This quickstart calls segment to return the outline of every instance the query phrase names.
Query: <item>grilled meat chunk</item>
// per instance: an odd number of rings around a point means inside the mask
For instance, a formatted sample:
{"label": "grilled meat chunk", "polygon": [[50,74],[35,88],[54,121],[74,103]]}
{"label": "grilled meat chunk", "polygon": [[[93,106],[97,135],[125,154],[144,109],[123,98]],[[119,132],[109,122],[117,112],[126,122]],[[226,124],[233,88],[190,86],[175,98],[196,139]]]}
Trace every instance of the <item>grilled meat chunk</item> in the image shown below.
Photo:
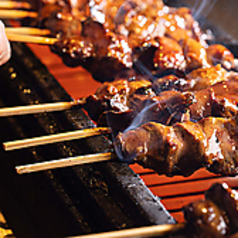
{"label": "grilled meat chunk", "polygon": [[195,93],[196,102],[190,106],[190,118],[197,121],[208,116],[223,117],[229,117],[236,116],[238,111],[237,105],[238,101],[237,102],[238,85],[237,76],[226,81],[222,81],[211,86],[205,89],[199,91]]}
{"label": "grilled meat chunk", "polygon": [[113,110],[117,112],[121,112],[129,110],[128,101],[130,96],[136,93],[143,94],[151,96],[155,96],[155,93],[151,89],[151,82],[145,79],[137,79],[133,77],[129,80],[125,79],[119,79],[112,82],[106,82],[99,87],[95,94],[91,95],[85,99],[86,101],[84,108],[88,113],[92,120],[97,121],[100,115],[104,112],[109,110]]}
{"label": "grilled meat chunk", "polygon": [[222,211],[221,211],[217,205],[210,200],[202,200],[191,203],[184,207],[184,215],[187,222],[186,228],[188,229],[189,237],[198,238],[222,238],[226,237],[229,233],[229,229]]}
{"label": "grilled meat chunk", "polygon": [[[187,121],[190,119],[188,111],[189,106],[193,103],[194,99],[194,94],[187,92],[183,93],[174,91],[166,91],[157,96],[134,94],[129,97],[128,104],[129,110],[119,112],[119,111],[108,110],[103,113],[99,118],[97,122],[98,126],[110,126],[115,134],[119,131],[123,131],[130,126],[136,127],[148,122],[152,121],[159,122],[165,125],[171,125],[176,122],[180,122]],[[120,121],[120,123],[117,122]]]}
{"label": "grilled meat chunk", "polygon": [[213,85],[219,82],[226,81],[230,79],[230,75],[232,75],[232,73],[228,72],[223,68],[219,65],[214,66],[210,67],[196,69],[192,71],[184,77],[183,78],[175,76],[176,75],[169,75],[159,78],[158,78],[153,81],[153,89],[158,93],[162,91],[168,90],[187,91],[198,91],[204,89]]}
{"label": "grilled meat chunk", "polygon": [[152,122],[147,123],[135,129],[129,130],[123,133],[119,133],[115,142],[115,149],[122,160],[136,162],[147,168],[153,169],[159,174],[164,174],[168,176],[179,175],[189,176],[196,170],[204,166],[210,171],[219,174],[234,176],[238,173],[237,137],[238,128],[236,119],[229,119],[208,117],[198,122],[194,122],[188,121],[180,123],[176,123],[172,126],[166,126],[160,123]]}
{"label": "grilled meat chunk", "polygon": [[186,229],[189,237],[198,238],[233,238],[237,237],[238,226],[238,216],[237,197],[238,195],[236,191],[231,189],[226,183],[214,183],[205,193],[205,199],[193,202],[187,205],[183,209],[184,214],[186,221]]}
{"label": "grilled meat chunk", "polygon": [[208,199],[212,201],[222,210],[228,224],[230,228],[231,233],[237,232],[238,230],[238,194],[235,190],[231,189],[226,183],[219,184],[221,183],[215,183],[206,191],[205,195],[206,199]]}
{"label": "grilled meat chunk", "polygon": [[89,71],[91,72],[93,77],[97,80],[102,82],[107,81],[111,81],[118,75],[122,72],[128,69],[131,69],[133,65],[131,55],[131,50],[128,45],[124,37],[116,35],[111,32],[107,32],[101,23],[93,21],[90,19],[81,23],[82,27],[82,30],[80,34],[75,36],[70,37],[63,37],[58,41],[51,47],[52,51],[56,53],[61,56],[65,64],[69,66],[73,67],[81,65]]}
{"label": "grilled meat chunk", "polygon": [[207,54],[207,62],[213,65],[221,64],[225,69],[230,70],[234,68],[235,67],[234,56],[232,52],[224,46],[220,44],[212,44],[214,45],[210,45],[206,50]]}
{"label": "grilled meat chunk", "polygon": [[59,54],[62,58],[64,63],[69,66],[75,67],[80,65],[90,71],[95,79],[102,82],[113,80],[119,72],[126,71],[131,68],[135,68],[140,71],[142,67],[147,67],[153,74],[162,75],[170,73],[181,75],[194,68],[207,65],[204,50],[206,45],[203,34],[198,24],[193,18],[190,10],[186,8],[181,8],[175,9],[164,5],[162,1],[143,1],[139,0],[121,1],[103,0],[95,1],[70,1],[62,0],[60,1],[45,1],[40,11],[37,25],[51,30],[52,35],[60,39],[51,48],[53,52]]}

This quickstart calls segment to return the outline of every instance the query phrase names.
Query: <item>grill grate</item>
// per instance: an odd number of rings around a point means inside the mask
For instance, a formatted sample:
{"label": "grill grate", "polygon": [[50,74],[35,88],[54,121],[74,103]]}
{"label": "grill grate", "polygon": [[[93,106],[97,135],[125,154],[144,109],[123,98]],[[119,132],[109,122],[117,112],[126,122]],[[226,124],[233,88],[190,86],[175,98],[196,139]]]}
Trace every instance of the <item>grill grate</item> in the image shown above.
{"label": "grill grate", "polygon": [[[102,136],[77,141],[67,142],[16,151],[6,152],[0,149],[1,164],[0,169],[0,188],[1,192],[0,201],[0,206],[9,225],[17,237],[61,237],[105,231],[156,224],[172,223],[176,222],[165,209],[158,198],[154,196],[134,172],[125,164],[114,162],[86,165],[41,172],[33,174],[17,175],[14,169],[15,166],[40,161],[66,157],[82,154],[90,154],[108,150],[110,143],[108,139]],[[34,54],[23,44],[12,44],[13,54],[12,60],[0,68],[0,76],[3,84],[0,90],[0,107],[32,104],[38,102],[47,102],[67,100],[71,100],[71,98]],[[72,130],[95,126],[80,108],[73,108],[67,111],[14,117],[0,118],[0,138],[1,142]]]}

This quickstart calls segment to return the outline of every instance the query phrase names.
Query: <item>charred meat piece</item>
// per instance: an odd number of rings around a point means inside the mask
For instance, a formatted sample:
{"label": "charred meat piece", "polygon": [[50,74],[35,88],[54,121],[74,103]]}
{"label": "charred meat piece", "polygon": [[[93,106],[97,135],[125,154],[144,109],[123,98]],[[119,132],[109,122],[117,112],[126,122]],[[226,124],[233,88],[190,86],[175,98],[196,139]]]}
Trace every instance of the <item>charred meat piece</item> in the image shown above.
{"label": "charred meat piece", "polygon": [[225,183],[214,183],[205,193],[205,199],[193,202],[184,207],[183,211],[186,221],[186,229],[189,237],[204,238],[233,238],[237,237],[238,226],[238,208],[237,206],[238,202],[237,197],[238,195],[236,191],[231,188]]}
{"label": "charred meat piece", "polygon": [[207,190],[205,194],[206,198],[212,201],[223,211],[224,215],[232,233],[237,232],[238,230],[238,193],[234,190],[232,190],[226,183],[218,184],[220,183],[215,183]]}
{"label": "charred meat piece", "polygon": [[219,65],[217,65],[215,66],[210,67],[206,68],[201,68],[194,70],[188,74],[186,76],[187,83],[188,85],[186,88],[186,90],[193,91],[198,91],[206,88],[211,86],[219,82],[223,82],[229,80],[229,77],[230,73],[229,73],[223,68]]}
{"label": "charred meat piece", "polygon": [[143,43],[142,53],[138,55],[137,65],[140,64],[144,65],[146,67],[156,75],[171,74],[184,75],[186,68],[186,63],[182,47],[174,40],[170,38],[166,37],[161,37],[154,40],[149,41]]}
{"label": "charred meat piece", "polygon": [[56,1],[58,2],[44,4],[41,8],[39,12],[39,17],[38,17],[36,25],[41,28],[46,28],[50,30],[52,36],[59,38],[63,37],[61,36],[67,37],[71,37],[75,36],[80,35],[82,30],[82,26],[81,21],[85,20],[85,16],[74,16],[71,11],[69,3],[65,1]]}
{"label": "charred meat piece", "polygon": [[199,42],[194,39],[190,38],[189,38],[183,42],[182,43],[183,50],[187,65],[187,71],[189,72],[193,70],[198,68],[209,67],[209,65],[207,61],[207,55],[206,50]]}
{"label": "charred meat piece", "polygon": [[196,170],[204,166],[209,170],[215,173],[220,174],[233,176],[238,173],[237,136],[238,129],[236,119],[213,118],[209,117],[195,123],[190,121],[180,123],[176,123],[172,126],[166,126],[160,123],[151,122],[134,129],[118,134],[115,143],[115,149],[120,159],[128,161],[136,162],[147,168],[151,168],[159,174],[164,174],[168,176],[179,175],[189,176]]}
{"label": "charred meat piece", "polygon": [[[100,126],[110,126],[114,132],[123,131],[132,124],[135,127],[151,121],[159,122],[165,125],[172,125],[177,122],[182,122],[190,120],[195,122],[207,117],[223,117],[230,118],[237,115],[238,110],[237,106],[238,102],[238,86],[237,75],[228,80],[217,83],[203,90],[192,92],[188,91],[182,92],[174,90],[158,92],[157,96],[152,88],[155,84],[145,79],[119,80],[109,83],[105,83],[99,88],[95,94],[90,96],[86,99],[86,103],[84,107],[88,112],[90,117]],[[166,77],[170,80],[169,83],[178,80],[176,76]],[[213,68],[214,78],[211,82],[220,80]],[[117,122],[119,119],[120,123]]]}
{"label": "charred meat piece", "polygon": [[231,73],[228,72],[223,68],[219,65],[218,65],[206,68],[202,68],[196,69],[191,72],[184,77],[185,78],[178,77],[174,75],[169,75],[159,78],[155,79],[153,82],[153,87],[156,92],[156,93],[160,93],[161,91],[170,90],[175,90],[184,92],[187,91],[198,91],[204,89],[217,83],[220,82],[229,80],[230,76]]}
{"label": "charred meat piece", "polygon": [[55,45],[51,47],[52,51],[56,53],[61,56],[65,64],[69,66],[77,66],[81,65],[89,71],[95,79],[102,82],[107,81],[112,81],[116,76],[122,72],[132,68],[133,65],[131,55],[131,50],[128,45],[126,40],[121,36],[116,35],[111,32],[107,32],[101,23],[93,21],[90,19],[82,23],[82,30],[80,35],[74,37],[68,38],[69,37],[63,38],[55,43]]}
{"label": "charred meat piece", "polygon": [[178,8],[169,8],[169,11],[167,17],[167,22],[165,23],[166,27],[166,33],[165,35],[176,40],[178,42],[180,42],[190,38],[194,39],[199,42],[202,46],[206,48],[207,46],[206,40],[207,36],[202,31],[199,25],[199,24],[194,18],[190,9],[186,7],[182,7]]}
{"label": "charred meat piece", "polygon": [[[93,1],[63,1],[46,2],[41,9],[38,26],[45,27],[51,30],[53,36],[55,36],[60,40],[51,47],[53,52],[60,55],[67,66],[75,67],[80,65],[90,71],[95,79],[99,81],[111,81],[120,73],[132,68],[138,68],[145,67],[154,74],[163,75],[170,73],[181,75],[194,68],[206,65],[206,57],[202,58],[203,52],[203,47],[201,43],[204,38],[199,26],[192,16],[190,10],[183,8],[176,9],[165,6],[162,1],[143,1],[139,0],[121,1],[103,0]],[[182,48],[180,44],[182,39],[186,47]],[[192,63],[189,60],[193,58]]]}
{"label": "charred meat piece", "polygon": [[151,89],[151,82],[145,79],[137,79],[133,77],[129,80],[125,79],[119,79],[112,82],[106,82],[99,87],[95,94],[91,95],[85,99],[86,101],[84,108],[88,113],[92,120],[97,121],[100,115],[104,112],[108,110],[113,110],[117,112],[121,112],[129,110],[128,101],[130,96],[135,93],[148,95],[155,96],[154,92]]}
{"label": "charred meat piece", "polygon": [[224,216],[222,210],[220,210],[218,206],[210,200],[199,200],[201,201],[196,201],[184,207],[184,215],[187,222],[186,226],[188,231],[189,237],[198,238],[222,238],[226,237],[229,233],[229,228],[227,224]]}
{"label": "charred meat piece", "polygon": [[225,68],[228,70],[229,70],[233,69],[235,65],[234,60],[234,56],[232,52],[224,46],[220,44],[212,44],[214,45],[210,45],[206,50],[207,54],[207,61],[211,64],[213,65],[220,64]]}
{"label": "charred meat piece", "polygon": [[238,104],[237,97],[238,89],[238,85],[237,76],[235,76],[226,81],[222,81],[211,86],[205,89],[199,91],[195,93],[196,102],[190,106],[190,119],[197,121],[208,116],[223,117],[229,117],[236,116],[238,111],[237,102]]}
{"label": "charred meat piece", "polygon": [[108,126],[112,128],[113,132],[123,131],[130,126],[135,127],[139,126],[150,121],[159,122],[165,125],[171,125],[177,122],[187,121],[190,119],[188,110],[189,106],[193,103],[194,97],[192,93],[187,92],[183,93],[174,91],[164,91],[160,95],[152,97],[147,95],[133,94],[129,97],[128,104],[129,109],[125,111],[116,111],[108,110],[103,113],[102,114],[97,122],[98,126]]}
{"label": "charred meat piece", "polygon": [[[190,92],[188,91],[182,92],[174,90],[161,92],[156,96],[150,93],[136,94],[133,93],[128,96],[127,101],[120,101],[121,108],[116,110],[111,107],[108,107],[100,110],[100,116],[97,112],[97,123],[101,126],[110,126],[115,131],[123,131],[132,124],[134,127],[139,126],[147,122],[152,121],[158,122],[167,125],[172,125],[177,122],[182,122],[190,120],[194,122],[199,121],[204,118],[212,116],[215,117],[220,117],[231,118],[238,115],[238,98],[237,94],[238,84],[236,77],[226,82],[222,81],[206,89],[195,92]],[[110,104],[115,106],[115,104],[111,98]],[[176,77],[170,77],[171,80],[176,80]],[[92,106],[94,101],[91,99],[91,107],[96,108]],[[97,108],[101,108],[98,105]]]}

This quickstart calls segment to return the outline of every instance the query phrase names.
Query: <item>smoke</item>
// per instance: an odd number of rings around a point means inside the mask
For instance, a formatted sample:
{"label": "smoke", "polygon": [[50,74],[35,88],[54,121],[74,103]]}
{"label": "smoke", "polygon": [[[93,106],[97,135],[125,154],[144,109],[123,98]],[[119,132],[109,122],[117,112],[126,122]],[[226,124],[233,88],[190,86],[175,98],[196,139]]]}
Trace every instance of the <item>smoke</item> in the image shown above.
{"label": "smoke", "polygon": [[[200,26],[202,26],[206,20],[207,17],[211,11],[217,1],[218,0],[196,0],[194,5],[192,9],[193,15],[193,16],[197,21],[199,18],[200,24]],[[204,20],[201,20],[202,19]]]}

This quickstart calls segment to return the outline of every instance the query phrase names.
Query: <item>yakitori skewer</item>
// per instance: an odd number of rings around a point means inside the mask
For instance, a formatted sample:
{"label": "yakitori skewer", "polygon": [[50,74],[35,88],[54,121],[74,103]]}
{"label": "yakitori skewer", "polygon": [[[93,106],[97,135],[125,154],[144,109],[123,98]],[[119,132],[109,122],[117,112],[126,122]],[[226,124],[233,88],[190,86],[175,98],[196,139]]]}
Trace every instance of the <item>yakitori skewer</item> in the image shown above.
{"label": "yakitori skewer", "polygon": [[[6,32],[7,36],[9,40],[10,41],[26,43],[32,43],[39,44],[50,45],[54,44],[57,40],[56,38],[49,37],[37,36],[22,34],[15,33],[11,32]],[[1,15],[0,17],[1,19]]]}
{"label": "yakitori skewer", "polygon": [[31,138],[27,139],[11,141],[3,143],[3,146],[6,151],[14,150],[19,149],[35,146],[50,144],[60,142],[84,138],[103,134],[111,132],[110,128],[105,127],[94,127],[96,128],[91,128],[62,133],[49,135],[45,136]]}
{"label": "yakitori skewer", "polygon": [[[152,122],[147,123],[134,129],[128,130],[117,135],[113,144],[115,149],[109,156],[113,158],[116,153],[118,158],[122,161],[131,163],[135,162],[146,168],[154,169],[159,174],[163,174],[169,176],[181,175],[185,176],[189,176],[197,170],[204,167],[214,173],[229,176],[234,176],[238,174],[237,157],[237,152],[238,142],[236,141],[238,124],[237,118],[221,118],[209,117],[197,122],[188,121],[180,123],[176,123],[172,126],[166,126],[160,123]],[[34,172],[46,169],[52,169],[64,166],[73,166],[71,160],[76,160],[72,158],[58,160],[43,162],[26,166],[29,170],[22,169],[27,172]],[[103,152],[102,154],[90,155],[87,163],[99,162],[105,160]],[[219,154],[210,149],[215,147]],[[226,158],[225,160],[219,158]],[[99,160],[94,158],[100,158]]]}
{"label": "yakitori skewer", "polygon": [[43,29],[28,27],[5,27],[5,30],[7,34],[14,33],[16,34],[31,35],[43,36],[51,34],[49,33],[51,32],[47,29]]}
{"label": "yakitori skewer", "polygon": [[15,8],[24,9],[31,9],[31,7],[32,7],[30,3],[26,2],[14,1],[4,0],[6,1],[1,1],[0,4],[0,8],[11,9],[17,9]]}
{"label": "yakitori skewer", "polygon": [[69,109],[74,106],[79,105],[83,103],[83,100],[76,100],[68,102],[63,102],[45,103],[33,105],[21,106],[10,107],[2,108],[0,110],[0,117],[12,116],[17,115],[24,115],[28,114],[41,113],[48,112],[65,110]]}
{"label": "yakitori skewer", "polygon": [[1,8],[0,13],[0,18],[3,19],[13,19],[30,18],[36,18],[38,15],[38,13],[33,11],[15,10],[11,10],[7,9],[2,10]]}
{"label": "yakitori skewer", "polygon": [[181,230],[184,228],[184,224],[180,223],[178,224],[168,224],[158,225],[148,226],[137,228],[127,229],[115,231],[99,233],[100,234],[91,234],[87,235],[70,237],[71,238],[136,238],[151,237],[155,237],[167,235]]}
{"label": "yakitori skewer", "polygon": [[71,157],[54,160],[32,164],[19,166],[16,166],[16,171],[18,174],[22,174],[36,172],[52,169],[60,168],[64,167],[68,167],[72,166],[85,164],[90,163],[101,162],[105,161],[112,160],[116,158],[115,154],[110,152],[105,152],[107,153],[102,153],[86,155],[81,156]]}

